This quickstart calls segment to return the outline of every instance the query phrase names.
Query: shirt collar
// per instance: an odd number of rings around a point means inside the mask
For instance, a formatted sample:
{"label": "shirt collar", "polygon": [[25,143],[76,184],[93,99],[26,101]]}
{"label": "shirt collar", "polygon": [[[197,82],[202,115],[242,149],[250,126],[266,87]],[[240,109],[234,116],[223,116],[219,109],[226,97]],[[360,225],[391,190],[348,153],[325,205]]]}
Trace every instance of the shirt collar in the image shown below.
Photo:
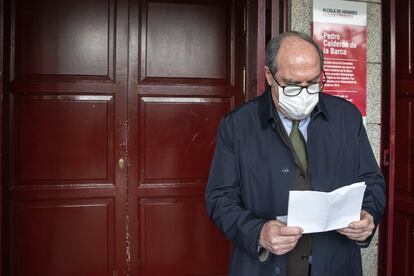
{"label": "shirt collar", "polygon": [[[261,123],[263,128],[264,128],[268,125],[269,121],[273,119],[274,112],[273,109],[273,103],[271,95],[271,87],[268,86],[262,96],[259,97],[258,101],[259,101],[258,105]],[[329,118],[324,99],[325,97],[324,93],[320,92],[322,93],[319,93],[319,101],[312,112],[311,117],[312,119],[316,117],[317,115],[321,114],[327,121]]]}
{"label": "shirt collar", "polygon": [[275,108],[274,109],[275,111],[273,112],[277,112],[277,113],[282,120],[285,119],[289,119],[287,120],[293,121],[286,116],[286,115]]}

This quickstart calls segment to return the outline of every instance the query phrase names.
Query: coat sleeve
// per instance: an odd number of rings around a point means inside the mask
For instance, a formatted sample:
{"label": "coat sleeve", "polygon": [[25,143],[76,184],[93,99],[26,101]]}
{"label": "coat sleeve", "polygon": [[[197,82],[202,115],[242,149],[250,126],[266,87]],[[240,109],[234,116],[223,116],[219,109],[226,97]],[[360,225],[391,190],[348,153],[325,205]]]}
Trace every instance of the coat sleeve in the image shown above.
{"label": "coat sleeve", "polygon": [[258,243],[261,229],[266,220],[258,217],[244,207],[241,192],[241,185],[239,168],[235,151],[235,139],[232,124],[232,119],[230,114],[222,120],[218,131],[216,147],[210,171],[208,182],[205,193],[206,208],[209,216],[218,227],[234,244],[250,253],[253,257],[258,258]]}
{"label": "coat sleeve", "polygon": [[[384,178],[381,173],[375,158],[367,136],[366,130],[361,119],[360,123],[360,127],[358,140],[359,144],[359,164],[358,173],[359,181],[365,181],[366,185],[367,185],[363,200],[362,209],[366,211],[373,216],[374,220],[375,228],[378,226],[384,211],[386,202],[385,189],[385,183]],[[372,234],[367,240],[359,244],[363,247],[368,246],[374,234]],[[374,229],[373,233],[376,233]]]}

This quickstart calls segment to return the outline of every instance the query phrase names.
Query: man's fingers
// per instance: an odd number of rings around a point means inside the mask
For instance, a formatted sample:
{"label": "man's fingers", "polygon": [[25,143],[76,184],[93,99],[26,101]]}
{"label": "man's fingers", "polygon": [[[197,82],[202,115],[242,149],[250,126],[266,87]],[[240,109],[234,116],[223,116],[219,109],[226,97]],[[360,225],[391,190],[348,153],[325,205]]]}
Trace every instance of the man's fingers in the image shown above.
{"label": "man's fingers", "polygon": [[285,252],[289,252],[290,251],[294,248],[296,244],[292,245],[281,245],[272,247],[272,251],[275,252],[276,252],[279,256],[281,251]]}
{"label": "man's fingers", "polygon": [[299,227],[294,227],[284,226],[286,227],[281,227],[279,230],[279,234],[285,236],[294,236],[301,235],[303,231],[303,229]]}
{"label": "man's fingers", "polygon": [[372,226],[374,225],[373,221],[373,217],[367,212],[363,210],[362,212],[361,210],[361,219],[358,221],[351,222],[349,226],[351,228],[362,228],[369,227],[371,224]]}
{"label": "man's fingers", "polygon": [[340,229],[338,231],[342,232],[340,233],[349,234],[359,234],[364,232],[368,229],[362,228],[348,228],[350,227],[346,228]]}
{"label": "man's fingers", "polygon": [[303,231],[303,229],[299,227],[292,227],[288,226],[284,223],[280,221],[276,220],[271,222],[272,231],[277,233],[275,234],[279,235],[288,236],[292,236],[301,235]]}
{"label": "man's fingers", "polygon": [[277,249],[279,250],[275,250],[271,252],[277,255],[283,255],[289,252],[290,251],[292,250],[290,249]]}
{"label": "man's fingers", "polygon": [[277,255],[282,255],[288,252],[294,248],[302,235],[303,230],[299,227],[289,227],[284,223],[276,220],[272,220],[265,223],[260,234],[259,244],[265,248],[269,251]]}
{"label": "man's fingers", "polygon": [[274,236],[270,241],[271,244],[293,244],[297,242],[299,240],[300,236]]}
{"label": "man's fingers", "polygon": [[356,234],[369,233],[371,234],[374,228],[374,226],[372,225],[368,225],[367,227],[363,228],[353,228],[347,227],[349,228],[338,229],[338,233],[339,232],[343,234]]}
{"label": "man's fingers", "polygon": [[346,235],[349,239],[357,241],[362,241],[366,239],[366,237],[362,236]]}
{"label": "man's fingers", "polygon": [[281,255],[286,253],[290,251],[296,246],[297,242],[296,240],[295,242],[289,243],[282,243],[272,244],[268,247],[271,249],[270,251],[277,255]]}
{"label": "man's fingers", "polygon": [[355,229],[345,228],[343,229],[338,229],[337,232],[348,237],[349,238],[353,240],[359,241],[363,241],[367,239],[372,233],[372,230],[366,230],[359,232],[355,232]]}
{"label": "man's fingers", "polygon": [[345,235],[349,238],[353,240],[362,241],[366,240],[369,236],[370,234],[367,232],[363,232],[365,233],[358,234],[350,233]]}
{"label": "man's fingers", "polygon": [[297,243],[297,241],[290,243],[283,243],[273,244],[271,245],[272,249],[276,250],[279,249],[293,249]]}
{"label": "man's fingers", "polygon": [[283,222],[278,220],[275,220],[273,224],[277,226],[283,227],[286,226],[286,223]]}
{"label": "man's fingers", "polygon": [[365,228],[369,226],[371,222],[370,223],[369,219],[363,219],[363,220],[351,222],[349,225],[349,228],[357,229],[358,228]]}

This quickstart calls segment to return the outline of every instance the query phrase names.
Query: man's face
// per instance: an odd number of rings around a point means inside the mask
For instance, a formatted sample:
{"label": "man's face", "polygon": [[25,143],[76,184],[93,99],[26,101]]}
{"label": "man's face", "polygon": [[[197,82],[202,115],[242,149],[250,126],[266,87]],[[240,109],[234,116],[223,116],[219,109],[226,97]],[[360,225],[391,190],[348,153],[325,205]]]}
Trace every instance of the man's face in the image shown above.
{"label": "man's face", "polygon": [[[272,73],[269,68],[265,65],[265,75],[268,83],[272,88],[272,97],[276,107],[282,112],[285,113],[280,107],[278,102],[279,98],[278,85],[274,83],[273,77],[274,77],[281,86],[291,85],[304,86],[317,82],[319,80],[321,72],[319,54],[313,45],[297,37],[287,37],[282,42],[277,57],[277,64],[278,70],[272,77]],[[306,91],[302,91],[301,93],[306,93]]]}

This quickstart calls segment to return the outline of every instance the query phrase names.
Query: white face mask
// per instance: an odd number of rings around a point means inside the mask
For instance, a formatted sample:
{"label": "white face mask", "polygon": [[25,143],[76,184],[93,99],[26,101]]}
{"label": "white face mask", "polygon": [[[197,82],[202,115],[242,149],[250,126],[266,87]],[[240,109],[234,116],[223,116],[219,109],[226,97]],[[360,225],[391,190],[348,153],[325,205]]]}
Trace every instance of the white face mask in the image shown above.
{"label": "white face mask", "polygon": [[309,94],[304,88],[299,95],[295,96],[287,96],[283,93],[283,89],[280,87],[278,88],[279,96],[279,105],[291,119],[296,120],[301,120],[307,117],[312,111],[317,104],[319,100],[319,93]]}

